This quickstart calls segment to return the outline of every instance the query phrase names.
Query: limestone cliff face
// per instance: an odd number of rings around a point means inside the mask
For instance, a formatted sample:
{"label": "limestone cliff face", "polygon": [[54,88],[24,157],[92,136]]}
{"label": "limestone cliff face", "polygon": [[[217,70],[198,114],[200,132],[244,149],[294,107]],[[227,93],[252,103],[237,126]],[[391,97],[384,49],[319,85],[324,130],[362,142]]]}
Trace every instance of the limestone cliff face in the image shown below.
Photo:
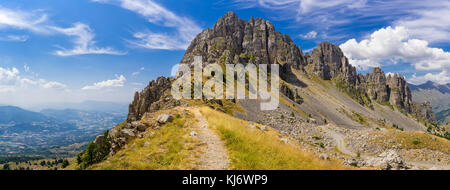
{"label": "limestone cliff face", "polygon": [[435,122],[435,116],[426,104],[415,105],[412,101],[411,92],[404,77],[399,74],[395,74],[391,76],[386,77],[384,72],[381,68],[375,67],[371,72],[364,75],[360,74],[356,74],[356,68],[350,65],[347,58],[343,54],[339,47],[333,44],[326,42],[321,42],[311,53],[304,56],[306,63],[305,65],[307,73],[316,75],[325,80],[329,80],[335,78],[342,81],[347,85],[347,89],[354,89],[368,97],[371,100],[383,103],[387,102],[395,106],[405,113],[410,113],[415,115],[420,118],[430,122]]}
{"label": "limestone cliff face", "polygon": [[212,29],[207,29],[197,35],[190,45],[180,63],[189,64],[193,62],[194,56],[203,56],[203,62],[206,64],[210,63],[229,64],[244,63],[267,64],[278,63],[282,65],[287,63],[297,67],[304,64],[304,58],[301,49],[296,46],[288,35],[283,35],[275,29],[272,23],[261,18],[251,19],[248,21],[240,20],[234,12],[229,12],[217,21]]}
{"label": "limestone cliff face", "polygon": [[322,42],[318,44],[318,48],[313,50],[310,55],[307,53],[305,57],[307,65],[313,69],[311,74],[315,74],[325,80],[329,80],[336,77],[340,76],[347,84],[353,86],[356,84],[357,80],[356,68],[350,65],[347,58],[344,55],[340,48],[336,45],[332,44],[328,42]]}
{"label": "limestone cliff face", "polygon": [[388,87],[386,81],[386,77],[384,73],[384,71],[377,67],[374,67],[371,73],[366,74],[365,79],[366,91],[368,95],[371,100],[376,100],[380,102],[388,102],[390,97],[389,96],[389,92]]}
{"label": "limestone cliff face", "polygon": [[409,114],[412,110],[411,109],[411,105],[413,104],[411,96],[411,92],[404,77],[399,74],[395,73],[394,76],[389,75],[387,79],[387,83],[389,88],[390,97],[389,100],[392,105],[395,105],[402,108],[408,112]]}

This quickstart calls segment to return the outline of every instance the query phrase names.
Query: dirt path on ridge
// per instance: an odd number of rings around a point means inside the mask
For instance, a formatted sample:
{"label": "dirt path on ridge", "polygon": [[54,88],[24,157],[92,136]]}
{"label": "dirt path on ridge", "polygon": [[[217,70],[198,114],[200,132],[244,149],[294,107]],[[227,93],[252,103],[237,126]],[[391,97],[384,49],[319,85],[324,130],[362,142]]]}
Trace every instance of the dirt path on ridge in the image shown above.
{"label": "dirt path on ridge", "polygon": [[201,161],[199,170],[225,170],[229,169],[229,159],[227,153],[227,149],[226,149],[223,141],[209,128],[207,123],[203,116],[200,112],[198,108],[194,108],[193,111],[195,116],[198,120],[197,128],[198,132],[197,136],[200,140],[202,142],[206,145],[205,151],[200,158]]}

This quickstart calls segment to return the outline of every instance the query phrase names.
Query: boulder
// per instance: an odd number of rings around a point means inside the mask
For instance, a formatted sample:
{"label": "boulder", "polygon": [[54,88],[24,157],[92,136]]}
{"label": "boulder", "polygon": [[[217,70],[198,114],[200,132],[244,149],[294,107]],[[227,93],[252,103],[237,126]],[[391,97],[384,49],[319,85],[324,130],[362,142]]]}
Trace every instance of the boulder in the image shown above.
{"label": "boulder", "polygon": [[110,155],[113,155],[118,152],[121,148],[125,146],[126,142],[126,139],[123,137],[118,137],[120,138],[116,138],[112,140],[111,145],[110,151]]}
{"label": "boulder", "polygon": [[264,131],[268,131],[268,127],[264,125],[262,126],[261,126],[260,130]]}
{"label": "boulder", "polygon": [[159,115],[157,119],[158,123],[163,124],[173,121],[173,116],[168,114],[163,114]]}
{"label": "boulder", "polygon": [[190,136],[197,136],[199,134],[197,132],[193,131],[191,133],[190,131]]}
{"label": "boulder", "polygon": [[286,138],[281,138],[280,140],[285,143],[289,143],[289,140]]}
{"label": "boulder", "polygon": [[131,123],[132,127],[133,128],[138,130],[139,131],[145,131],[148,127],[149,126],[140,122],[136,121]]}
{"label": "boulder", "polygon": [[399,154],[394,150],[389,150],[382,153],[377,157],[375,158],[371,158],[364,161],[363,165],[369,167],[374,167],[374,166],[378,167],[382,170],[395,170],[408,169],[407,165]]}
{"label": "boulder", "polygon": [[309,118],[308,121],[308,123],[311,123],[316,124],[317,123],[315,119],[313,118]]}
{"label": "boulder", "polygon": [[132,129],[123,129],[120,131],[120,135],[125,138],[128,139],[136,137],[136,131]]}
{"label": "boulder", "polygon": [[100,135],[96,137],[94,141],[95,144],[102,145],[104,143],[105,137],[104,135]]}
{"label": "boulder", "polygon": [[329,160],[329,156],[326,154],[320,154],[319,157],[320,159],[325,160]]}
{"label": "boulder", "polygon": [[384,152],[378,156],[382,158],[380,166],[380,169],[387,170],[394,170],[407,169],[407,167],[401,156],[394,150],[391,150]]}
{"label": "boulder", "polygon": [[257,128],[254,124],[250,124],[245,127],[253,129]]}
{"label": "boulder", "polygon": [[117,137],[119,134],[118,130],[115,129],[115,128],[111,128],[113,129],[109,130],[108,135],[108,137],[112,139]]}

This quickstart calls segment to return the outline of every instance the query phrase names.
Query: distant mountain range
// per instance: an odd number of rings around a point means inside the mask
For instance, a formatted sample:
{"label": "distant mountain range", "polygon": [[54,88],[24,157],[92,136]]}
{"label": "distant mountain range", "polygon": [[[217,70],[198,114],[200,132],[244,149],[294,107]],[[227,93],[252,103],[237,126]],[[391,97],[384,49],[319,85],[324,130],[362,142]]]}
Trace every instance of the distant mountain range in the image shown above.
{"label": "distant mountain range", "polygon": [[411,91],[415,91],[420,89],[429,90],[437,90],[442,93],[450,93],[450,83],[445,84],[441,84],[430,81],[426,81],[428,82],[419,85],[409,84],[407,85],[409,86]]}
{"label": "distant mountain range", "polygon": [[128,111],[128,107],[129,103],[112,102],[98,101],[85,101],[83,102],[70,102],[52,103],[48,103],[40,105],[35,105],[28,108],[31,110],[39,111],[47,109],[61,110],[65,110],[69,109],[76,110],[90,111],[101,112],[108,112],[127,113]]}
{"label": "distant mountain range", "polygon": [[445,124],[450,122],[450,114],[449,116],[450,110],[450,83],[444,84],[440,84],[430,81],[426,81],[428,82],[418,85],[408,84],[412,93],[413,101],[421,103],[421,102],[428,101],[430,102],[437,119],[438,123]]}
{"label": "distant mountain range", "polygon": [[4,124],[9,123],[24,123],[39,122],[43,122],[48,120],[50,119],[46,116],[40,113],[25,110],[18,107],[10,106],[0,106],[0,123]]}

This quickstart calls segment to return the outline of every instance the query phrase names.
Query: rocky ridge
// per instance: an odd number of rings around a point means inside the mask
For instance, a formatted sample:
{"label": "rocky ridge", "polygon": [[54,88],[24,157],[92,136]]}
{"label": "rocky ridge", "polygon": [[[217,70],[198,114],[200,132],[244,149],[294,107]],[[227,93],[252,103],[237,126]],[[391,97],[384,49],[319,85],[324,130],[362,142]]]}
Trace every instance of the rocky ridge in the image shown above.
{"label": "rocky ridge", "polygon": [[[399,74],[386,77],[385,73],[379,68],[373,68],[372,72],[365,75],[357,74],[355,67],[351,65],[338,46],[327,42],[321,42],[311,53],[303,55],[301,48],[296,45],[288,35],[284,35],[277,31],[271,22],[260,18],[252,18],[248,21],[242,20],[233,12],[227,12],[225,16],[219,19],[212,29],[207,29],[198,34],[191,43],[180,63],[187,64],[192,64],[195,55],[202,55],[204,64],[214,63],[225,64],[247,63],[262,64],[269,64],[273,63],[281,65],[280,74],[281,78],[288,82],[296,81],[292,77],[292,73],[291,69],[298,69],[309,74],[314,74],[325,80],[337,79],[340,83],[342,81],[349,92],[355,92],[354,89],[363,96],[367,96],[371,100],[383,103],[388,103],[399,108],[402,112],[413,114],[420,118],[430,122],[435,122],[435,118],[427,104],[416,104],[412,101],[411,92],[404,77]],[[289,89],[289,85],[282,85],[282,92],[296,102],[301,102],[294,89]],[[424,112],[421,110],[428,110]]]}
{"label": "rocky ridge", "polygon": [[[310,76],[314,75],[324,80],[331,80],[342,85],[342,89],[352,94],[365,97],[370,101],[375,101],[385,104],[391,104],[406,114],[411,114],[433,123],[434,116],[429,103],[417,104],[411,101],[411,92],[404,77],[398,74],[386,76],[383,70],[376,68],[366,75],[357,74],[356,68],[351,65],[339,47],[328,42],[319,43],[318,48],[309,53],[303,54],[301,48],[295,45],[289,36],[276,31],[271,22],[260,18],[252,19],[248,21],[239,19],[233,12],[228,12],[225,16],[219,19],[213,28],[205,30],[196,36],[188,48],[179,64],[192,64],[195,56],[202,55],[204,64],[218,63],[223,64],[250,63],[259,64],[266,64],[275,63],[281,65],[280,76],[283,80],[280,87],[283,94],[297,104],[302,104],[304,100],[300,95],[298,88],[292,87],[292,83],[299,82],[292,70],[298,70]],[[111,138],[111,155],[118,151],[126,143],[128,139],[137,137],[149,127],[158,127],[158,125],[149,126],[139,122],[145,114],[173,108],[182,105],[189,105],[183,101],[174,100],[170,94],[170,87],[174,79],[170,78],[160,77],[155,81],[151,81],[147,87],[140,92],[136,92],[133,102],[129,105],[129,113],[124,127],[119,130],[112,129],[107,136]],[[277,126],[282,126],[288,130],[281,132],[294,136],[302,134],[312,142],[317,141],[309,134],[318,133],[314,128],[317,124],[316,119],[298,120],[302,116],[288,111],[284,111],[275,116],[266,116],[266,123],[273,123]],[[330,142],[322,146],[332,148],[334,144]],[[104,137],[100,137],[95,142],[104,142]]]}

